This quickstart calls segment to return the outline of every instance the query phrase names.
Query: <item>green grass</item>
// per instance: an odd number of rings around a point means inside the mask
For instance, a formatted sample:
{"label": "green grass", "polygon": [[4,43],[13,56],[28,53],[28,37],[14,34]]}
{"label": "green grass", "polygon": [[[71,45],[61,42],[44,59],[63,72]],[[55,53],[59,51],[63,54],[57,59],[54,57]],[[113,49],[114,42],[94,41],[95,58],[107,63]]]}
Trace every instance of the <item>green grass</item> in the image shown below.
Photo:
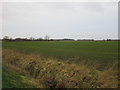
{"label": "green grass", "polygon": [[[87,63],[85,62],[80,62],[80,64],[68,63],[62,62],[55,59],[48,58],[47,60],[43,60],[39,55],[31,54],[27,54],[21,53],[18,51],[17,51],[10,49],[3,49],[3,54],[2,52],[3,58],[3,81],[4,87],[18,87],[16,88],[22,87],[26,87],[34,85],[36,87],[41,88],[43,87],[48,88],[46,87],[52,88],[57,87],[74,88],[78,87],[79,88],[92,88],[96,87],[101,88],[111,87],[112,88],[116,88],[118,84],[118,80],[117,82],[118,76],[117,63],[112,63],[112,65],[109,65],[106,63],[109,66],[104,66],[106,67],[102,70],[98,69],[98,67],[96,63],[92,62],[91,61]],[[4,67],[7,67],[7,71],[6,68],[4,71]],[[8,69],[9,67],[9,71]]]}
{"label": "green grass", "polygon": [[93,42],[89,41],[71,42],[73,41],[69,42],[59,42],[55,41],[57,42],[3,42],[3,48],[8,48],[18,50],[24,53],[39,53],[43,55],[41,56],[50,57],[55,57],[60,60],[67,60],[65,59],[73,60],[75,60],[71,58],[75,58],[79,60],[91,60],[97,62],[104,63],[102,64],[107,63],[105,64],[111,63],[118,60],[118,42],[116,41],[108,41],[110,42],[104,41],[95,41]]}
{"label": "green grass", "polygon": [[30,88],[34,88],[34,86],[30,86],[22,82],[22,77],[21,79],[22,75],[20,73],[14,72],[10,70],[7,68],[3,67],[2,72],[3,72],[2,75],[3,76],[2,79],[2,88],[22,88],[26,87]]}

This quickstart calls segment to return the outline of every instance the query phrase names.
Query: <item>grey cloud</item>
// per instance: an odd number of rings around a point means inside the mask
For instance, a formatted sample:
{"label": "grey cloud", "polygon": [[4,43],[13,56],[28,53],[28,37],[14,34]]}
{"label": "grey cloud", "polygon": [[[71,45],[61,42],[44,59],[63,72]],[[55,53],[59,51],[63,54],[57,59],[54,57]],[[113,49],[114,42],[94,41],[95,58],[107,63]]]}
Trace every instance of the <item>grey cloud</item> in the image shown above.
{"label": "grey cloud", "polygon": [[[14,37],[19,36],[29,37],[31,36],[36,37],[41,36],[41,37],[47,34],[54,38],[59,37],[63,38],[66,37],[79,38],[86,37],[87,34],[89,34],[88,38],[89,37],[96,38],[100,38],[101,36],[101,34],[103,38],[108,37],[115,37],[117,29],[116,28],[116,7],[111,7],[111,6],[109,3],[99,3],[88,3],[90,2],[84,3],[54,3],[41,3],[37,2],[31,3],[24,3],[26,2],[20,3],[21,2],[16,3],[12,3],[6,2],[3,6],[3,23],[4,35],[9,35]],[[103,35],[103,33],[107,33],[108,32],[113,32],[114,34]],[[107,7],[106,5],[110,6],[110,7]],[[97,37],[96,35],[97,32]]]}

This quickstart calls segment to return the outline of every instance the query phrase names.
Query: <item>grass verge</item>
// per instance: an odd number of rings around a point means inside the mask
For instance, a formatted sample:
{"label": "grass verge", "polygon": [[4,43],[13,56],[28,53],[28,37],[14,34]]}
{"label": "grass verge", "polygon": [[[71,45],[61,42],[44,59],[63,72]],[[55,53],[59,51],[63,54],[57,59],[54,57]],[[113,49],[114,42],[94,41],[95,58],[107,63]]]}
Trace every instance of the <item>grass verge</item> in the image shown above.
{"label": "grass verge", "polygon": [[[29,88],[29,86],[33,85],[37,88],[43,88],[41,87],[48,88],[117,88],[118,86],[118,72],[117,63],[114,64],[109,66],[105,66],[107,67],[103,69],[105,70],[99,70],[96,68],[100,67],[96,65],[98,64],[94,64],[91,62],[80,62],[79,66],[78,64],[62,62],[54,59],[49,58],[46,60],[42,60],[41,56],[36,54],[23,54],[17,51],[16,51],[9,49],[3,49],[3,55],[2,53],[3,61],[3,67],[6,67],[10,69],[10,72],[6,72],[6,75],[9,75],[13,78],[10,78],[8,76],[4,79],[5,74],[3,77],[3,81],[7,88],[10,84],[13,88],[15,86],[13,80],[20,81],[22,80],[23,84],[17,84],[16,87],[23,87],[21,86],[24,84],[24,88],[25,87]],[[17,72],[21,74],[15,74],[13,76],[11,72]],[[7,80],[10,82],[7,85],[6,82],[6,81]],[[21,77],[20,79],[19,76],[20,75],[25,75]],[[26,78],[26,76],[29,77],[29,76],[32,78]],[[7,70],[4,71],[3,69],[3,74]],[[13,87],[12,84],[12,82],[13,83]],[[26,86],[27,83],[28,86]],[[9,78],[7,79],[6,78]]]}

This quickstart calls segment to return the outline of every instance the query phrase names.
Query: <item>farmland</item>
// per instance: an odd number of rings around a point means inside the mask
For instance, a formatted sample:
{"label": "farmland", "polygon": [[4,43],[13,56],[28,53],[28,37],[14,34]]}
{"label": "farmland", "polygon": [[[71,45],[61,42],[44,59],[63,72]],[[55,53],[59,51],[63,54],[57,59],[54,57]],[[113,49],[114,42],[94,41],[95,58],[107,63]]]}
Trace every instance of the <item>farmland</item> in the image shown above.
{"label": "farmland", "polygon": [[45,57],[50,57],[57,58],[59,60],[64,60],[68,59],[72,61],[71,62],[75,60],[76,58],[77,60],[78,63],[81,60],[90,60],[101,63],[108,63],[106,64],[111,63],[117,61],[118,57],[118,42],[116,41],[109,41],[111,42],[103,41],[93,41],[95,42],[86,41],[76,42],[78,41],[74,42],[3,42],[3,48],[7,48],[17,50],[22,52],[23,53],[38,53]]}
{"label": "farmland", "polygon": [[[3,76],[4,74],[3,81],[3,86],[4,88],[8,87],[31,88],[33,87],[38,88],[106,88],[110,87],[113,88],[117,88],[118,86],[118,80],[117,82],[118,76],[117,77],[118,72],[117,68],[118,54],[118,42],[116,41],[64,41],[66,42],[61,41],[61,42],[54,41],[48,42],[50,41],[33,42],[27,41],[25,42],[3,42],[2,45],[3,70]],[[12,85],[12,81],[17,82]],[[14,76],[13,79],[9,77]],[[7,82],[9,83],[4,83]]]}

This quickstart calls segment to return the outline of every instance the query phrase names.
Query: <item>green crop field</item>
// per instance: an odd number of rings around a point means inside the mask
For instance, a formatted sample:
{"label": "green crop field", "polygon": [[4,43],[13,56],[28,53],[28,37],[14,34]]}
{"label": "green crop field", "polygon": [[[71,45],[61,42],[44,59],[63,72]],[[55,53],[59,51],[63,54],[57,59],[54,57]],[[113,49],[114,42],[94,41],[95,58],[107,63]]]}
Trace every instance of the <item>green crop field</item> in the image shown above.
{"label": "green crop field", "polygon": [[78,60],[76,61],[87,60],[98,62],[101,63],[101,62],[106,64],[114,62],[118,60],[118,42],[116,41],[73,41],[59,42],[55,41],[57,42],[3,42],[3,48],[8,48],[18,50],[24,53],[36,53],[40,54],[45,57],[53,57],[58,59],[59,60],[65,60],[67,59],[72,61],[76,59]]}
{"label": "green crop field", "polygon": [[58,87],[67,88],[73,87],[82,88],[102,88],[109,87],[116,88],[118,84],[117,78],[118,72],[117,68],[118,60],[118,42],[116,41],[65,41],[37,41],[5,42],[5,40],[2,44],[3,54],[2,52],[3,63],[3,67],[2,65],[3,71],[3,88],[10,87],[15,87],[19,88],[23,87],[30,88],[34,87],[39,88],[60,88]]}

